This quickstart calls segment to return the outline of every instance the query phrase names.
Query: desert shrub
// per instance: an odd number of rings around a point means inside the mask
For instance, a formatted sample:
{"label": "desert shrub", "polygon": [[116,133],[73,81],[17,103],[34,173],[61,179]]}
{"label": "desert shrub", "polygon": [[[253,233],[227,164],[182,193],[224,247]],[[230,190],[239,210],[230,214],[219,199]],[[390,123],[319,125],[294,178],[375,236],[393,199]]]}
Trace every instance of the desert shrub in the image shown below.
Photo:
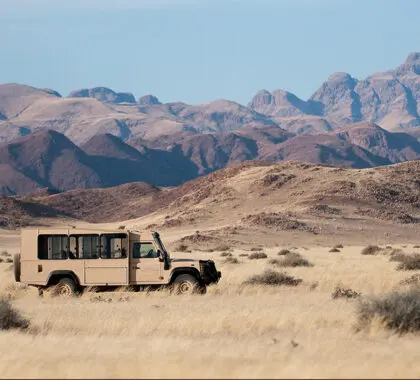
{"label": "desert shrub", "polygon": [[179,244],[175,249],[175,251],[180,252],[191,252],[191,249],[190,251],[188,245],[184,244]]}
{"label": "desert shrub", "polygon": [[29,327],[29,321],[22,317],[19,312],[14,309],[11,304],[9,300],[5,299],[0,299],[0,330],[19,329],[25,329]]}
{"label": "desert shrub", "polygon": [[228,252],[223,252],[219,255],[222,257],[225,257],[232,256],[232,254]]}
{"label": "desert shrub", "polygon": [[283,249],[279,251],[278,254],[279,255],[281,256],[289,254],[291,251],[287,249]]}
{"label": "desert shrub", "polygon": [[271,259],[267,262],[272,265],[276,265],[280,266],[281,260],[279,259]]}
{"label": "desert shrub", "polygon": [[343,244],[340,243],[340,244],[335,245],[333,248],[339,249],[343,249],[344,248]]}
{"label": "desert shrub", "polygon": [[289,253],[283,256],[283,259],[279,260],[278,266],[285,267],[309,267],[314,266],[308,260],[303,257],[298,253],[292,252]]}
{"label": "desert shrub", "polygon": [[267,270],[261,274],[252,276],[244,282],[244,284],[251,285],[262,285],[279,286],[283,285],[290,286],[296,286],[302,282],[302,279],[297,279],[291,276],[284,272],[279,272],[272,270]]}
{"label": "desert shrub", "polygon": [[414,245],[413,248],[416,249],[420,248],[420,245]]}
{"label": "desert shrub", "polygon": [[252,247],[250,251],[252,252],[256,252],[261,251],[264,249],[261,247],[254,247],[253,248]]}
{"label": "desert shrub", "polygon": [[395,262],[400,262],[404,260],[407,255],[401,251],[399,250],[394,250],[391,254],[389,260]]}
{"label": "desert shrub", "polygon": [[334,299],[341,298],[345,298],[349,299],[353,298],[357,298],[361,296],[361,294],[349,288],[345,288],[340,284],[338,284],[332,294],[332,298]]}
{"label": "desert shrub", "polygon": [[420,274],[415,274],[401,281],[400,282],[401,285],[419,285],[420,283]]}
{"label": "desert shrub", "polygon": [[5,262],[8,263],[13,263],[13,259],[12,259],[9,257],[5,259]]}
{"label": "desert shrub", "polygon": [[241,257],[245,257],[250,255],[246,253],[242,253],[238,255]]}
{"label": "desert shrub", "polygon": [[396,269],[399,270],[419,270],[420,268],[420,254],[412,254],[410,255],[402,255],[400,256],[400,260],[397,260],[400,262]]}
{"label": "desert shrub", "polygon": [[335,252],[340,252],[340,249],[339,249],[335,247],[332,248],[328,251],[332,253]]}
{"label": "desert shrub", "polygon": [[231,250],[231,247],[230,246],[226,244],[223,244],[213,249],[216,251],[227,251]]}
{"label": "desert shrub", "polygon": [[405,292],[394,292],[381,296],[362,299],[358,306],[357,312],[358,314],[358,327],[361,328],[368,326],[374,319],[378,319],[382,322],[384,327],[402,333],[420,331],[420,291],[412,289]]}
{"label": "desert shrub", "polygon": [[0,263],[3,263],[4,261],[4,259],[0,257]]}
{"label": "desert shrub", "polygon": [[264,259],[268,257],[264,252],[255,252],[251,254],[248,257],[248,259],[252,260],[259,259]]}
{"label": "desert shrub", "polygon": [[229,256],[223,261],[227,264],[238,264],[241,262],[235,257]]}
{"label": "desert shrub", "polygon": [[369,245],[363,249],[361,253],[363,255],[373,255],[378,254],[381,250],[381,248],[377,246],[371,245]]}
{"label": "desert shrub", "polygon": [[1,256],[6,257],[11,255],[7,252],[9,251],[3,250],[0,255]]}

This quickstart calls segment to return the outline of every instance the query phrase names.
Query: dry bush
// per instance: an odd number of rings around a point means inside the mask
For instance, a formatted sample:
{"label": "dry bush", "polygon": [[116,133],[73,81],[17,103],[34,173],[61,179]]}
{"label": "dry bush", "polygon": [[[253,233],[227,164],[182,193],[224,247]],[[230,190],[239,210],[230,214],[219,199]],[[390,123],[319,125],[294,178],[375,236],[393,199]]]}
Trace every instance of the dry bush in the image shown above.
{"label": "dry bush", "polygon": [[329,252],[340,252],[340,250],[338,248],[334,247],[330,249]]}
{"label": "dry bush", "polygon": [[19,329],[25,329],[29,327],[29,321],[22,317],[19,312],[14,309],[11,304],[9,300],[5,299],[0,299],[0,330]]}
{"label": "dry bush", "polygon": [[281,256],[286,255],[290,253],[291,253],[291,251],[287,249],[283,249],[279,251],[278,254],[279,255]]}
{"label": "dry bush", "polygon": [[399,250],[394,250],[394,252],[392,252],[390,256],[389,261],[398,262],[400,262],[404,260],[407,255],[401,251]]}
{"label": "dry bush", "polygon": [[4,259],[0,257],[0,263],[3,263],[4,261]]}
{"label": "dry bush", "polygon": [[[395,260],[401,263],[395,268],[398,270],[419,270],[420,268],[420,254],[415,254],[407,255],[401,254],[399,255],[398,256],[399,260]],[[391,258],[393,258],[398,255],[395,255]]]}
{"label": "dry bush", "polygon": [[274,265],[280,266],[281,262],[281,260],[279,259],[270,259],[268,262],[269,264]]}
{"label": "dry bush", "polygon": [[394,292],[381,296],[362,299],[358,306],[357,312],[358,314],[358,328],[368,327],[374,319],[379,319],[384,327],[402,333],[420,331],[420,291],[412,289],[405,292]]}
{"label": "dry bush", "polygon": [[381,250],[381,248],[377,246],[371,245],[369,245],[363,249],[361,253],[363,255],[374,255],[378,254]]}
{"label": "dry bush", "polygon": [[214,251],[228,251],[232,249],[231,246],[230,246],[226,244],[221,244],[223,245],[217,246],[218,247],[214,248]]}
{"label": "dry bush", "polygon": [[240,264],[240,262],[236,257],[228,256],[224,261],[224,263],[229,264]]}
{"label": "dry bush", "polygon": [[250,251],[252,252],[256,252],[261,251],[264,249],[261,247],[254,247],[253,248],[252,247]]}
{"label": "dry bush", "polygon": [[230,257],[233,255],[229,252],[222,252],[220,255],[220,257]]}
{"label": "dry bush", "polygon": [[248,257],[248,259],[252,260],[259,259],[266,259],[268,256],[263,252],[255,252],[251,254]]}
{"label": "dry bush", "polygon": [[176,252],[189,252],[187,253],[191,252],[191,249],[190,251],[188,245],[184,244],[179,244],[175,249]]}
{"label": "dry bush", "polygon": [[4,250],[0,253],[0,256],[6,257],[11,256],[8,251]]}
{"label": "dry bush", "polygon": [[303,257],[298,253],[294,252],[287,253],[289,254],[284,255],[282,259],[277,263],[275,264],[281,267],[312,267],[313,265],[308,260]]}
{"label": "dry bush", "polygon": [[420,245],[414,245],[413,248],[416,249],[420,248]]}
{"label": "dry bush", "polygon": [[5,260],[5,263],[13,263],[13,259],[12,259],[9,257],[8,256]]}
{"label": "dry bush", "polygon": [[415,274],[405,279],[400,282],[401,285],[419,285],[420,283],[420,274]]}
{"label": "dry bush", "polygon": [[250,255],[246,253],[242,253],[238,255],[241,257],[246,257]]}
{"label": "dry bush", "polygon": [[249,285],[262,285],[279,286],[283,285],[292,286],[296,286],[302,282],[302,279],[297,279],[291,276],[284,272],[279,272],[272,270],[267,270],[261,274],[252,276],[243,283]]}
{"label": "dry bush", "polygon": [[359,293],[349,288],[345,288],[340,284],[338,284],[335,289],[331,296],[332,296],[333,299],[341,298],[345,298],[349,299],[353,298],[357,298],[361,296],[361,293]]}
{"label": "dry bush", "polygon": [[340,244],[335,245],[333,248],[339,249],[343,249],[344,248],[343,244],[340,243]]}

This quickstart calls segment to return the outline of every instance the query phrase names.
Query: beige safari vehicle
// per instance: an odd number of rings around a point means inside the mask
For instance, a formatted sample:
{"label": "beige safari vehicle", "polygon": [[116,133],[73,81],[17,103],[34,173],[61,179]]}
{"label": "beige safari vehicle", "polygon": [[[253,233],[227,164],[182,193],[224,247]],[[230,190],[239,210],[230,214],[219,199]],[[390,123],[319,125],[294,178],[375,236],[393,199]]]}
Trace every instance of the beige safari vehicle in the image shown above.
{"label": "beige safari vehicle", "polygon": [[140,289],[168,286],[177,294],[204,293],[207,285],[218,282],[221,276],[213,260],[171,259],[157,232],[143,234],[127,230],[117,230],[107,231],[96,229],[58,228],[26,228],[21,230],[21,253],[14,256],[14,272],[16,281],[37,287],[41,294],[43,289],[53,286],[56,294],[70,296],[82,291],[86,287],[106,288],[128,286]]}

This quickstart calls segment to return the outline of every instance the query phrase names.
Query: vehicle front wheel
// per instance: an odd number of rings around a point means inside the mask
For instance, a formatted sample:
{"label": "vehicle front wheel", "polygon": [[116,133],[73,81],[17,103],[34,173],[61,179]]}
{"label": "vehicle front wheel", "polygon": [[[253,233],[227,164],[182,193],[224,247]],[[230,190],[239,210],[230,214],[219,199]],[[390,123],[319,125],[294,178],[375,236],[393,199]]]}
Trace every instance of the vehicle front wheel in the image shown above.
{"label": "vehicle front wheel", "polygon": [[178,276],[174,281],[173,285],[173,289],[174,293],[179,295],[190,294],[205,294],[206,288],[200,284],[197,278],[191,275],[187,274],[183,274]]}
{"label": "vehicle front wheel", "polygon": [[54,295],[62,297],[70,297],[75,296],[78,292],[77,286],[75,282],[75,281],[70,278],[62,278],[57,284],[54,288]]}

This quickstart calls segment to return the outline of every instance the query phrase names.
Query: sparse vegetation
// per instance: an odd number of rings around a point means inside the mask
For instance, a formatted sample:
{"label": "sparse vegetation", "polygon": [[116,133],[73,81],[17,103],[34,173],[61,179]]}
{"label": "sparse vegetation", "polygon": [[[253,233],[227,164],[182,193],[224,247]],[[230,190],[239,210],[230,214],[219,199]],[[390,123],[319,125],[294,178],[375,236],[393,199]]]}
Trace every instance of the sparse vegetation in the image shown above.
{"label": "sparse vegetation", "polygon": [[303,257],[298,253],[294,252],[290,252],[283,256],[284,257],[280,260],[274,261],[272,263],[281,267],[309,267],[314,266],[308,260]]}
{"label": "sparse vegetation", "polygon": [[13,263],[13,259],[12,259],[9,257],[8,256],[5,260],[6,263]]}
{"label": "sparse vegetation", "polygon": [[225,263],[230,264],[239,264],[240,262],[236,257],[228,256],[224,261]]}
{"label": "sparse vegetation", "polygon": [[231,247],[230,246],[226,244],[221,244],[223,245],[217,246],[218,247],[214,248],[214,251],[227,251],[231,250]]}
{"label": "sparse vegetation", "polygon": [[29,321],[22,317],[19,312],[14,309],[11,304],[9,300],[5,299],[0,299],[0,330],[19,329],[25,329],[29,327]]}
{"label": "sparse vegetation", "polygon": [[341,298],[346,298],[348,299],[357,298],[361,296],[361,293],[359,293],[349,288],[345,288],[340,284],[338,284],[332,294],[332,298],[334,299]]}
{"label": "sparse vegetation", "polygon": [[242,253],[238,255],[241,257],[246,257],[250,255],[246,253]]}
{"label": "sparse vegetation", "polygon": [[381,250],[382,249],[378,246],[373,245],[369,245],[363,249],[361,253],[363,255],[374,255],[378,254]]}
{"label": "sparse vegetation", "polygon": [[193,252],[189,249],[188,245],[184,244],[179,244],[175,249],[175,251],[180,252],[187,252],[185,253]]}
{"label": "sparse vegetation", "polygon": [[344,248],[343,244],[340,243],[340,244],[335,245],[333,248],[339,249],[343,249]]}
{"label": "sparse vegetation", "polygon": [[0,257],[0,263],[3,263],[4,261],[4,259]]}
{"label": "sparse vegetation", "polygon": [[400,282],[401,285],[412,285],[410,286],[419,285],[420,283],[420,274],[415,274],[405,279]]}
{"label": "sparse vegetation", "polygon": [[412,289],[405,292],[394,292],[381,296],[362,299],[358,306],[358,327],[363,328],[369,326],[376,318],[385,328],[393,330],[399,333],[415,332],[420,330],[420,291]]}
{"label": "sparse vegetation", "polygon": [[420,254],[416,253],[414,254],[401,254],[395,255],[390,258],[392,259],[390,260],[399,262],[399,264],[396,269],[399,270],[419,270],[420,268]]}
{"label": "sparse vegetation", "polygon": [[264,249],[261,247],[254,247],[249,250],[252,252],[256,252],[261,251]]}
{"label": "sparse vegetation", "polygon": [[281,256],[289,254],[291,251],[287,249],[283,249],[279,251],[278,254],[279,255]]}
{"label": "sparse vegetation", "polygon": [[340,252],[340,249],[339,249],[335,247],[332,248],[328,251],[332,253],[335,252]]}
{"label": "sparse vegetation", "polygon": [[0,256],[6,257],[11,256],[7,250],[3,250],[0,254]]}
{"label": "sparse vegetation", "polygon": [[248,257],[248,259],[252,260],[261,259],[266,259],[268,256],[263,252],[255,252],[251,254]]}
{"label": "sparse vegetation", "polygon": [[232,253],[228,252],[222,252],[220,255],[220,257],[231,257],[232,255]]}
{"label": "sparse vegetation", "polygon": [[413,248],[415,249],[419,249],[420,247],[420,245],[414,245]]}
{"label": "sparse vegetation", "polygon": [[252,276],[243,283],[249,285],[262,285],[279,286],[283,285],[290,286],[296,286],[302,282],[302,279],[297,279],[291,276],[284,272],[279,272],[272,270],[267,270],[261,274]]}

